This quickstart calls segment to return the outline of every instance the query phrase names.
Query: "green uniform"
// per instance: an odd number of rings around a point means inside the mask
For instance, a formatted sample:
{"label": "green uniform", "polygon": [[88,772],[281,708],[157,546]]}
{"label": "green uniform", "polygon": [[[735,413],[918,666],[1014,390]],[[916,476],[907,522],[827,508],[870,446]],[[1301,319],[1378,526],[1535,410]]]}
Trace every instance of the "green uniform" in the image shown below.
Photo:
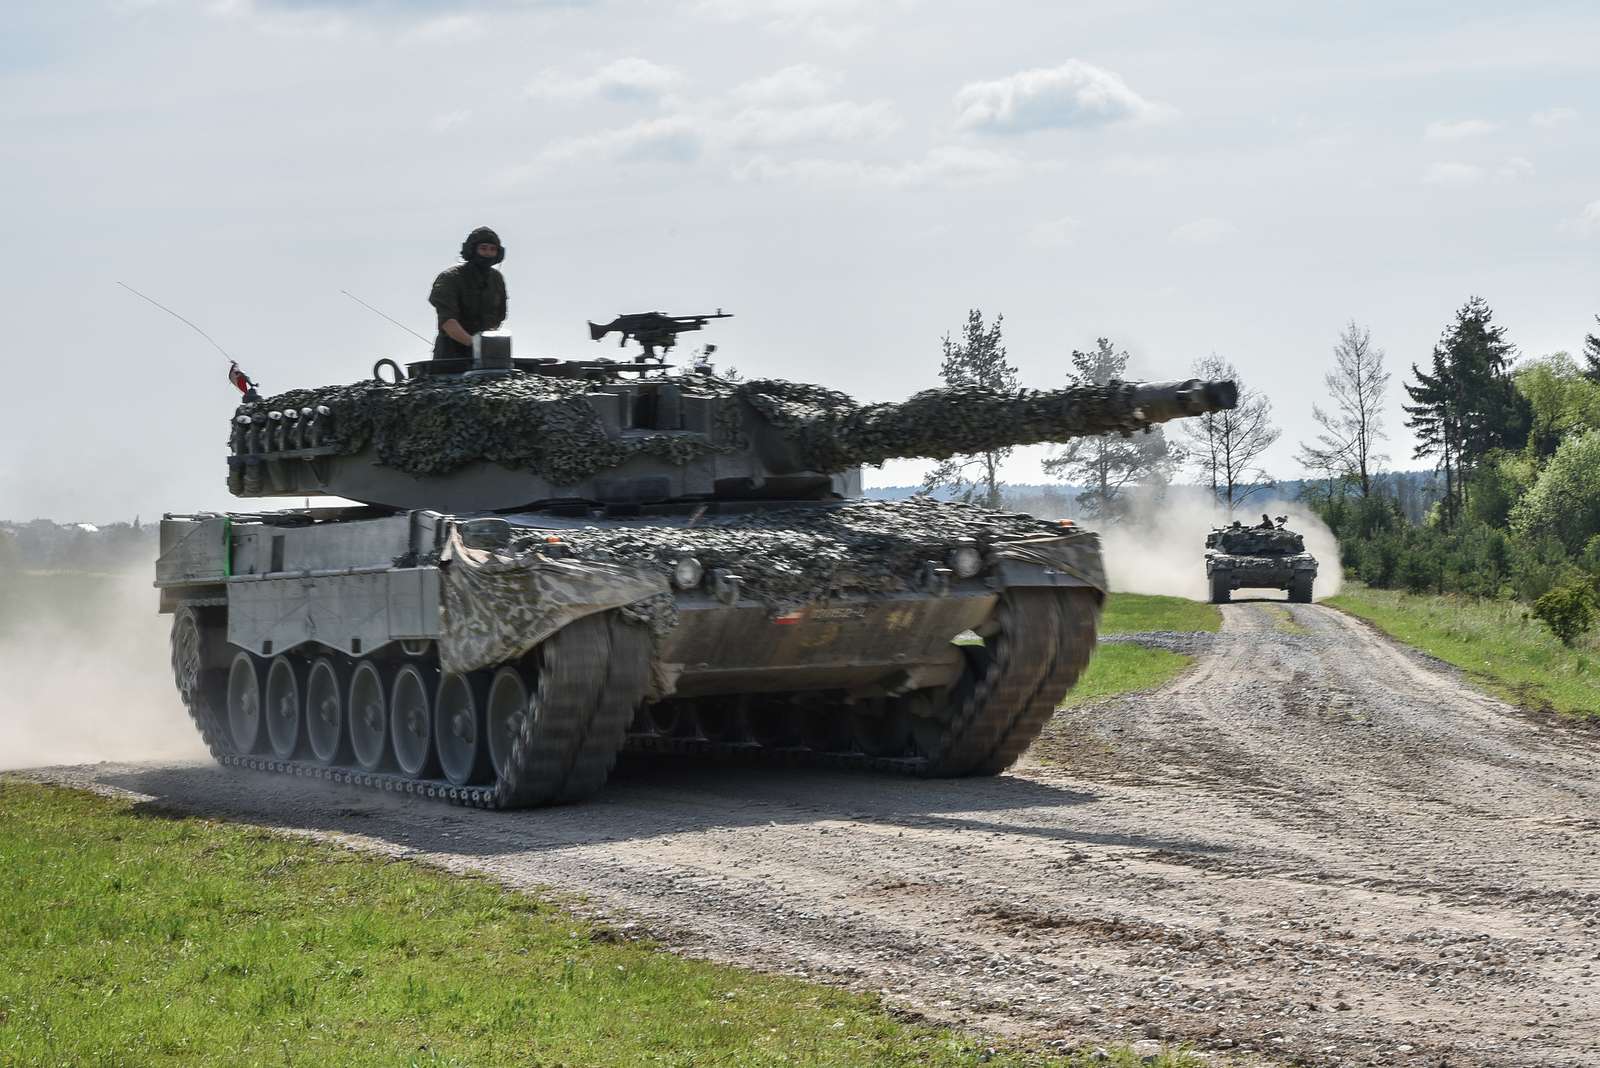
{"label": "green uniform", "polygon": [[469,335],[496,329],[504,322],[507,312],[507,293],[504,278],[497,269],[462,262],[439,273],[433,284],[429,299],[436,311],[440,328],[434,346],[435,359],[470,357],[471,348],[456,341],[444,333],[442,326],[448,319],[455,319]]}

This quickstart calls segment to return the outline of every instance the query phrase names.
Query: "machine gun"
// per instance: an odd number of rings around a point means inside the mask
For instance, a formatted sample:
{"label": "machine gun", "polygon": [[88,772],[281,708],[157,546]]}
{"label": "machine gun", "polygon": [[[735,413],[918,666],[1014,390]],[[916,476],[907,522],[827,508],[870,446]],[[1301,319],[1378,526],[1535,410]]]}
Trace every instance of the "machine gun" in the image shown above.
{"label": "machine gun", "polygon": [[651,312],[620,315],[607,324],[588,323],[592,340],[599,342],[607,333],[620,332],[619,346],[625,346],[630,339],[638,341],[642,345],[644,357],[662,359],[656,352],[657,348],[665,350],[673,348],[677,333],[702,329],[710,319],[732,317],[730,313],[723,313],[720,308],[713,314],[681,316],[671,316],[658,312]]}

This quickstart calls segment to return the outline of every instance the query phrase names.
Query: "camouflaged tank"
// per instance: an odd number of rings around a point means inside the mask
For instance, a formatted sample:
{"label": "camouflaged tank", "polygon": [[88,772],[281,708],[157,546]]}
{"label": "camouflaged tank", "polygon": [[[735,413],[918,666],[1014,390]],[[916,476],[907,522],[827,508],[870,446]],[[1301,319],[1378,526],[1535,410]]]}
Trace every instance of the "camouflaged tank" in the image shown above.
{"label": "camouflaged tank", "polygon": [[1288,591],[1289,600],[1298,603],[1310,603],[1318,565],[1314,556],[1306,552],[1302,535],[1284,528],[1285,516],[1274,520],[1264,516],[1261,525],[1245,526],[1237,521],[1228,526],[1213,529],[1206,538],[1206,569],[1212,603],[1229,603],[1232,590],[1247,588],[1274,588]]}
{"label": "camouflaged tank", "polygon": [[863,500],[860,465],[1146,428],[1233,405],[1232,383],[1123,384],[1052,391],[929,390],[899,404],[859,405],[834,390],[779,381],[736,382],[643,359],[628,362],[513,359],[497,337],[471,361],[426,361],[356,385],[297,390],[238,407],[229,425],[228,486],[239,497],[333,495],[359,504],[164,518],[157,575],[162,610],[173,615],[172,660],[177,687],[212,754],[229,766],[325,779],[486,807],[523,807],[585,798],[603,785],[620,752],[710,753],[893,769],[929,776],[996,775],[1026,749],[1090,658],[1106,587],[1097,536],[1071,526],[955,502]]}

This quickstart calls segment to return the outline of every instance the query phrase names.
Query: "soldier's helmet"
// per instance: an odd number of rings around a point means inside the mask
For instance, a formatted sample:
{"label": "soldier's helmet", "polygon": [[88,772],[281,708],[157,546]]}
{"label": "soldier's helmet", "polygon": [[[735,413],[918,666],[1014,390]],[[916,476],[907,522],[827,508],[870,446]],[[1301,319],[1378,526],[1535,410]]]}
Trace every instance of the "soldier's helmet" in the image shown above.
{"label": "soldier's helmet", "polygon": [[500,250],[490,265],[496,265],[504,260],[506,252],[505,246],[493,229],[486,226],[480,226],[471,231],[463,241],[460,252],[462,259],[470,262],[476,254],[477,245],[483,242],[493,242]]}

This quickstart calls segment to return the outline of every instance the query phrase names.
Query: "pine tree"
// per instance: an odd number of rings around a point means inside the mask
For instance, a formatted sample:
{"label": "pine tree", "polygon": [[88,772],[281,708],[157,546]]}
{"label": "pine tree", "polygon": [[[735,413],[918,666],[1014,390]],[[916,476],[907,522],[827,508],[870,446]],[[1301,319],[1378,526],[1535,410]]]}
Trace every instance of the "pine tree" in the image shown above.
{"label": "pine tree", "polygon": [[1464,511],[1466,481],[1477,460],[1493,449],[1521,446],[1531,426],[1531,410],[1526,399],[1515,388],[1509,371],[1516,349],[1505,337],[1506,327],[1493,325],[1493,312],[1481,297],[1474,296],[1459,309],[1434,349],[1429,374],[1412,365],[1417,384],[1405,387],[1413,403],[1405,406],[1407,424],[1419,437],[1415,457],[1435,456],[1446,479],[1444,510],[1446,521],[1451,525]]}
{"label": "pine tree", "polygon": [[[981,310],[972,308],[969,312],[963,336],[957,342],[947,333],[942,340],[941,377],[946,386],[983,388],[1012,392],[1018,388],[1018,370],[1009,363],[1002,337],[1003,315],[997,315],[991,325],[986,328]],[[943,487],[951,489],[963,500],[981,500],[987,507],[998,508],[1001,502],[999,468],[1011,451],[1010,447],[968,455],[956,456],[940,462],[923,480],[924,492]]]}
{"label": "pine tree", "polygon": [[[1083,487],[1076,501],[1089,515],[1111,516],[1121,511],[1125,503],[1122,491],[1129,485],[1149,481],[1166,483],[1180,456],[1169,444],[1160,426],[1130,437],[1113,434],[1075,439],[1063,445],[1056,454],[1042,461],[1045,473]],[[1093,351],[1073,351],[1068,379],[1071,386],[1100,385],[1123,378],[1130,356],[1126,351],[1117,352],[1111,342],[1102,336]]]}
{"label": "pine tree", "polygon": [[[1595,381],[1600,382],[1600,335],[1593,333],[1586,335],[1583,355],[1586,364],[1585,371],[1586,376]],[[1596,324],[1600,324],[1600,315],[1596,315]]]}

